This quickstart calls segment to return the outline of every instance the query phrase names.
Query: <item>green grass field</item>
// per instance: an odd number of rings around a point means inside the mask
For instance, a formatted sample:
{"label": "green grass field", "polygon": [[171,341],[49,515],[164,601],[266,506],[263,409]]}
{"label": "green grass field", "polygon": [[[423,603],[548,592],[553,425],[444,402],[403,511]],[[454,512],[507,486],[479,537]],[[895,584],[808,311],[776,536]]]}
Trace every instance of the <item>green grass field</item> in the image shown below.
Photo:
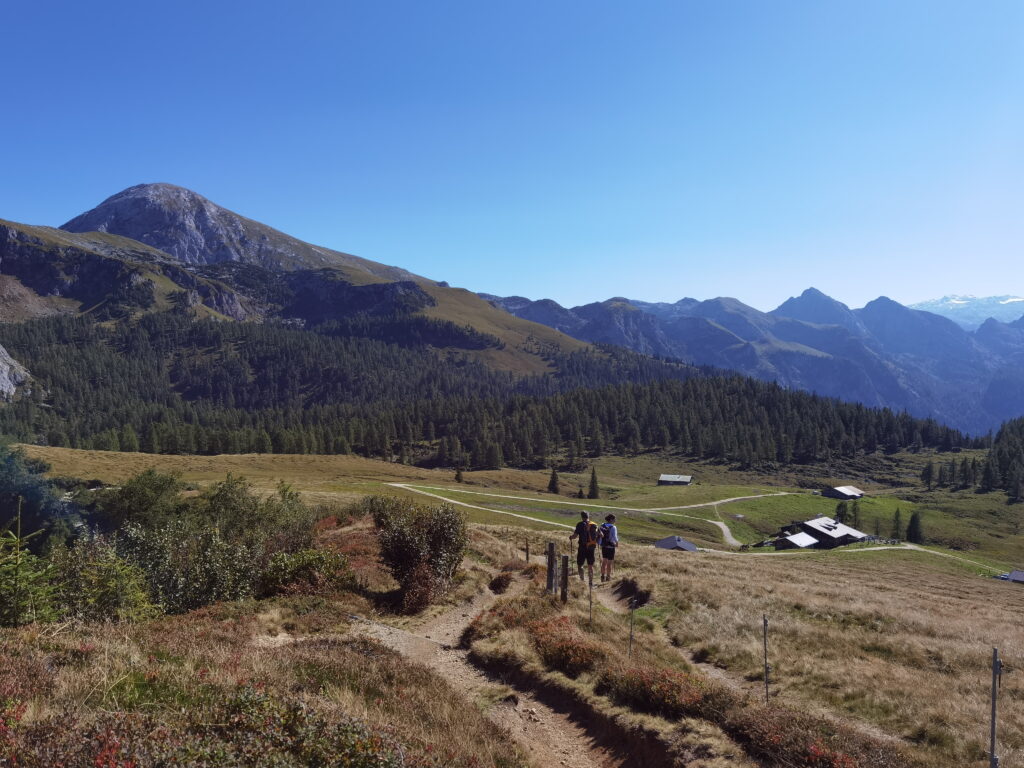
{"label": "green grass field", "polygon": [[[313,503],[346,504],[368,494],[383,493],[424,496],[395,488],[392,483],[445,488],[444,496],[472,506],[464,507],[470,522],[554,531],[579,519],[580,503],[599,505],[591,510],[599,519],[609,508],[616,511],[623,537],[644,543],[676,533],[703,547],[726,548],[719,528],[702,520],[723,521],[739,541],[753,545],[791,521],[821,515],[834,515],[837,502],[796,486],[798,468],[777,474],[759,474],[702,462],[682,463],[669,456],[650,454],[635,457],[605,456],[595,461],[603,497],[595,502],[568,495],[589,483],[589,472],[560,474],[562,496],[546,494],[549,470],[505,470],[465,472],[465,484],[456,485],[451,470],[432,470],[350,456],[261,455],[171,456],[23,446],[28,454],[51,463],[53,474],[117,483],[149,467],[179,473],[184,481],[200,487],[221,479],[228,473],[244,475],[260,489],[269,490],[284,479]],[[913,511],[920,511],[926,542],[947,552],[1005,569],[1024,566],[1024,504],[1007,505],[1005,494],[938,489],[928,492],[917,484],[895,489],[854,479],[870,493],[860,503],[862,531],[890,537],[897,508],[904,529]],[[914,475],[930,456],[908,455],[875,460],[889,472],[910,466],[903,474]],[[688,487],[655,485],[659,473],[693,474],[696,483]],[[630,512],[622,508],[648,510],[694,504],[712,504],[673,512]],[[782,493],[790,494],[712,505],[727,498]]]}

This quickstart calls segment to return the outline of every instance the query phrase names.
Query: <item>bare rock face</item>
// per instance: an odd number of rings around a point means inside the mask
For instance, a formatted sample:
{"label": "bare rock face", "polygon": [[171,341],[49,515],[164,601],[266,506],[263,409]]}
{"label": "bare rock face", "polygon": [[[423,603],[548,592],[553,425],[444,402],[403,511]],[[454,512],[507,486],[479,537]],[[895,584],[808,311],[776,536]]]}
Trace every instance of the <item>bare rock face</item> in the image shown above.
{"label": "bare rock face", "polygon": [[264,224],[248,219],[218,205],[190,190],[168,184],[159,183],[133,186],[109,198],[93,209],[64,224],[61,229],[70,232],[104,232],[130,238],[151,246],[193,265],[213,264],[231,261],[257,265],[272,270],[287,270],[332,267],[351,267],[385,280],[406,280],[416,277],[406,271],[310,244],[287,235]]}
{"label": "bare rock face", "polygon": [[19,388],[27,383],[29,379],[28,371],[22,365],[12,358],[5,348],[0,347],[0,399],[10,400]]}

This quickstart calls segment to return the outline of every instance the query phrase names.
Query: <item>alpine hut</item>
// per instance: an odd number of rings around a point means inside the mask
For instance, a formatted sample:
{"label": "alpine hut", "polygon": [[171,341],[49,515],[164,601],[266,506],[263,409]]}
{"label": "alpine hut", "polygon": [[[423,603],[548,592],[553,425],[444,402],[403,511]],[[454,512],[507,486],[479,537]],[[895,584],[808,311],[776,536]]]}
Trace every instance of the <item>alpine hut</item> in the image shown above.
{"label": "alpine hut", "polygon": [[821,495],[831,498],[843,500],[849,500],[860,499],[865,495],[863,491],[853,486],[848,485],[830,488],[823,491]]}
{"label": "alpine hut", "polygon": [[698,550],[697,546],[691,542],[680,537],[673,535],[662,539],[655,542],[654,546],[661,549],[696,552]]}
{"label": "alpine hut", "polygon": [[692,484],[692,475],[661,474],[658,480],[658,485],[680,485],[684,486]]}

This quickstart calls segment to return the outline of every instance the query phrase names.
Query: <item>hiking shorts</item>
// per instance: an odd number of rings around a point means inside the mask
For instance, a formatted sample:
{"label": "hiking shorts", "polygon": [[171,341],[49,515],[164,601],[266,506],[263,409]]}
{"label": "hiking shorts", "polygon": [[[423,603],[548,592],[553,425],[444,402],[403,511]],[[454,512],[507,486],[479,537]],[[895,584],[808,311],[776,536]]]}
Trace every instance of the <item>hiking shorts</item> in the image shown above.
{"label": "hiking shorts", "polygon": [[577,563],[578,567],[582,567],[586,561],[589,565],[594,565],[595,561],[595,553],[596,547],[589,547],[587,548],[582,548],[578,550],[577,559]]}
{"label": "hiking shorts", "polygon": [[602,558],[608,560],[614,560],[616,551],[616,547],[602,547]]}

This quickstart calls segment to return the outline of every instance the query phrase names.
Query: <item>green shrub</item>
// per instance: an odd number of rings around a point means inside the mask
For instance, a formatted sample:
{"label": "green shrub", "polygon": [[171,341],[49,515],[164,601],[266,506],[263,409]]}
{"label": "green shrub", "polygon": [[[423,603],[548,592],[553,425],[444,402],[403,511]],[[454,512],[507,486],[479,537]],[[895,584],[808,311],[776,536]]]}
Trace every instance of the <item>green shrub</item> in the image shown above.
{"label": "green shrub", "polygon": [[146,575],[139,566],[118,555],[113,541],[107,537],[91,534],[78,539],[71,548],[56,549],[51,556],[56,576],[56,600],[59,612],[65,617],[91,621],[135,621],[152,617],[158,612],[148,597]]}
{"label": "green shrub", "polygon": [[368,497],[361,505],[373,518],[379,536],[382,559],[400,585],[405,609],[411,612],[420,609],[448,589],[462,561],[468,541],[465,517],[450,505],[428,506],[420,505],[408,500],[391,497]]}
{"label": "green shrub", "polygon": [[262,547],[269,552],[282,551],[294,552],[311,546],[316,513],[302,503],[299,494],[284,482],[279,483],[275,494],[267,498],[262,498],[254,494],[252,486],[245,478],[228,474],[225,480],[215,484],[201,494],[193,512],[203,523],[217,528],[226,540],[251,547]]}
{"label": "green shrub", "polygon": [[161,473],[154,469],[148,469],[127,480],[119,487],[96,492],[89,515],[93,523],[105,530],[115,530],[125,525],[133,523],[146,527],[158,527],[179,518],[185,513],[186,505],[180,495],[183,485],[176,474]]}
{"label": "green shrub", "polygon": [[126,526],[119,541],[122,552],[145,573],[151,600],[168,613],[180,613],[218,601],[243,599],[254,596],[262,571],[262,553],[246,545],[228,542],[217,529],[199,527],[181,519],[150,530],[134,524]]}
{"label": "green shrub", "polygon": [[271,557],[263,579],[263,593],[269,595],[281,593],[303,593],[341,589],[351,584],[353,578],[346,556],[333,551],[321,549],[305,549],[294,553],[278,552]]}

